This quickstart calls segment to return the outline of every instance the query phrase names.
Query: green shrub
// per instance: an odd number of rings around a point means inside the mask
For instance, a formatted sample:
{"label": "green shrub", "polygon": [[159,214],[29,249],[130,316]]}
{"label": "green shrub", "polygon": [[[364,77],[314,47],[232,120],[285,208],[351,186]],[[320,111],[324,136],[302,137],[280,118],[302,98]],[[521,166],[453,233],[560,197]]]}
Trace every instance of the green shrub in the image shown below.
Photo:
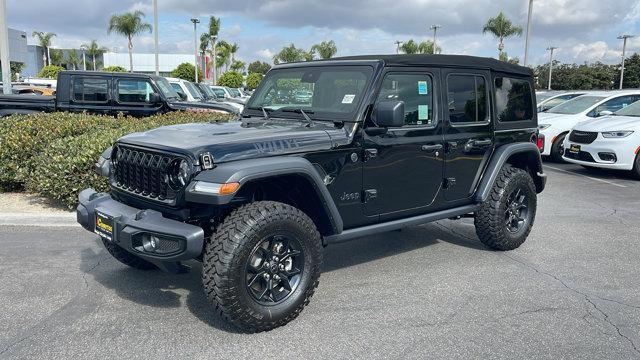
{"label": "green shrub", "polygon": [[116,65],[117,66],[109,66],[102,69],[102,71],[107,72],[118,72],[125,73],[129,71],[124,68]]}
{"label": "green shrub", "polygon": [[196,81],[195,80],[195,67],[193,64],[187,63],[181,63],[171,72],[171,76],[177,78],[192,82]]}
{"label": "green shrub", "polygon": [[242,86],[244,80],[242,74],[241,74],[237,72],[229,71],[228,71],[223,74],[222,75],[218,81],[218,85],[223,86],[225,86],[233,88],[238,88]]}
{"label": "green shrub", "polygon": [[56,113],[14,116],[4,119],[0,124],[0,166],[0,175],[5,188],[22,188],[73,208],[77,203],[77,194],[88,186],[100,191],[106,190],[106,181],[93,172],[94,165],[100,154],[117,139],[126,134],[156,128],[161,126],[194,122],[204,122],[214,120],[231,120],[231,116],[218,114],[195,112],[172,112],[140,119],[122,116],[118,118],[83,114]]}
{"label": "green shrub", "polygon": [[43,78],[57,79],[57,77],[59,72],[64,70],[64,68],[60,66],[54,65],[50,65],[48,66],[44,66],[41,70],[37,75],[38,77]]}
{"label": "green shrub", "polygon": [[256,89],[262,80],[263,76],[262,74],[258,73],[253,73],[249,74],[246,80],[247,89],[252,90]]}

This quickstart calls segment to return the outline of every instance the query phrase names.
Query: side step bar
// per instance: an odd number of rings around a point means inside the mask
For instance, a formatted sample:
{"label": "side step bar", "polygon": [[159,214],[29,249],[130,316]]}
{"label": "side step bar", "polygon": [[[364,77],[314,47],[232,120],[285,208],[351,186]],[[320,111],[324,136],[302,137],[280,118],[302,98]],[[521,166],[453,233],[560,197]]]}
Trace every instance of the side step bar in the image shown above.
{"label": "side step bar", "polygon": [[324,245],[344,242],[356,238],[380,233],[423,224],[439,220],[442,220],[475,212],[480,208],[480,204],[473,204],[422,215],[412,217],[404,219],[400,219],[382,223],[370,225],[352,229],[345,230],[341,233],[324,237]]}

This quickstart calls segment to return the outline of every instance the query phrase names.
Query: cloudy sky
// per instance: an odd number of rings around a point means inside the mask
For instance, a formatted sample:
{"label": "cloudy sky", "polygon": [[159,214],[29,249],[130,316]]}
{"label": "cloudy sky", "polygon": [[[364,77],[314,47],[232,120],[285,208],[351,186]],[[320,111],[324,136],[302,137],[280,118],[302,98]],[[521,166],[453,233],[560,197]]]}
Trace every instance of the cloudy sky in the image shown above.
{"label": "cloudy sky", "polygon": [[[317,42],[332,39],[337,43],[339,55],[395,53],[395,40],[422,40],[431,38],[430,24],[439,24],[443,26],[438,33],[438,43],[445,53],[497,56],[497,40],[481,31],[486,20],[503,10],[513,22],[525,27],[528,0],[372,0],[159,0],[159,33],[161,52],[193,53],[193,30],[190,17],[199,17],[202,21],[200,33],[204,30],[210,14],[222,18],[221,39],[240,44],[239,58],[247,62],[259,59],[270,62],[273,54],[289,43],[306,48]],[[546,63],[548,56],[545,50],[549,45],[558,47],[557,58],[562,61],[582,63],[596,61],[615,63],[621,59],[621,41],[615,38],[621,33],[639,34],[629,42],[628,51],[640,53],[640,0],[534,0],[534,17],[530,55],[532,64]],[[58,33],[53,45],[57,47],[77,47],[91,39],[97,39],[100,44],[120,52],[126,52],[126,39],[117,35],[108,35],[106,30],[109,17],[113,14],[139,9],[147,14],[147,22],[152,23],[152,0],[7,0],[7,20],[10,27],[26,31],[30,35],[34,30]],[[511,56],[524,58],[524,37],[507,39],[505,51]],[[153,34],[146,34],[134,39],[134,52],[151,52],[153,45]],[[36,43],[29,35],[29,43]]]}

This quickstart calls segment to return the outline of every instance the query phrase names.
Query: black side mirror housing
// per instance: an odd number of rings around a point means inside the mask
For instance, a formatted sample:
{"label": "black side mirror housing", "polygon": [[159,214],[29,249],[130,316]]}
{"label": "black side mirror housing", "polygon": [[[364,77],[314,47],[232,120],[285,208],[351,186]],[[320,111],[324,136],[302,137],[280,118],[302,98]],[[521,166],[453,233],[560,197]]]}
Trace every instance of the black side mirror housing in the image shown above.
{"label": "black side mirror housing", "polygon": [[373,111],[372,116],[373,121],[380,127],[389,128],[404,126],[405,116],[405,105],[403,101],[391,100],[387,101],[381,101],[376,104]]}
{"label": "black side mirror housing", "polygon": [[149,93],[149,103],[154,104],[158,104],[162,102],[162,100],[159,94],[155,93],[151,93],[150,95]]}

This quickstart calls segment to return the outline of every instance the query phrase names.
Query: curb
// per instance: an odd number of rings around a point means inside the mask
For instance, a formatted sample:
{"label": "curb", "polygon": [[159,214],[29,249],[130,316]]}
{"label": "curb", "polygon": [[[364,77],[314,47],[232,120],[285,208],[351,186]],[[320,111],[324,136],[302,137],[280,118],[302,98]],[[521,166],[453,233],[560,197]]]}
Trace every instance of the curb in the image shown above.
{"label": "curb", "polygon": [[0,213],[0,226],[23,226],[46,227],[77,227],[81,226],[77,223],[75,212],[65,212],[63,213]]}

